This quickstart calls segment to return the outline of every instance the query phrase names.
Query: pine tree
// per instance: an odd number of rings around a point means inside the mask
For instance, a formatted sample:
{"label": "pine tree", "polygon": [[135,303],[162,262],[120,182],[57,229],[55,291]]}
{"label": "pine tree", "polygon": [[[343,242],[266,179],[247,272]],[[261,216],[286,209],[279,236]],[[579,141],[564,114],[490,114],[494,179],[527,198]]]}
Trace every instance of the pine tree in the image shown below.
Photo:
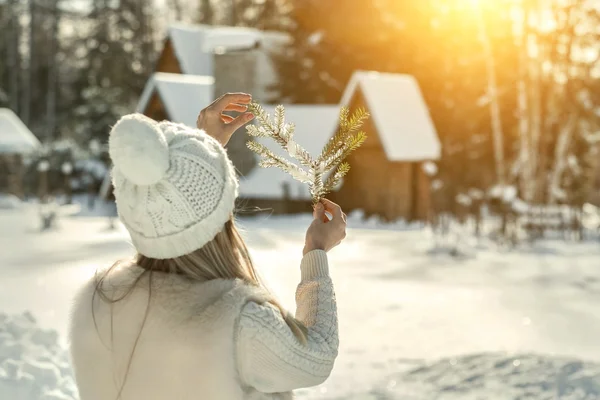
{"label": "pine tree", "polygon": [[82,32],[79,41],[82,56],[77,61],[83,66],[79,71],[78,85],[80,106],[76,110],[78,127],[76,134],[88,139],[96,137],[105,143],[108,133],[108,128],[120,116],[133,111],[145,84],[151,73],[156,52],[156,43],[153,32],[151,3],[130,0],[122,0],[116,8],[113,2],[106,0],[98,0],[93,3],[93,7],[88,17],[91,25],[89,32]]}

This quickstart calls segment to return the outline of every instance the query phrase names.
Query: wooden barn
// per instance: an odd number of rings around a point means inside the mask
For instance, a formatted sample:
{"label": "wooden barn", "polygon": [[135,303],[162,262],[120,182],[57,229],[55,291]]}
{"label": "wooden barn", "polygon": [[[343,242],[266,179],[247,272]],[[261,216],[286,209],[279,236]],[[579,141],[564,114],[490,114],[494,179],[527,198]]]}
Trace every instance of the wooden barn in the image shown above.
{"label": "wooden barn", "polygon": [[41,146],[40,142],[35,136],[19,118],[13,111],[7,108],[0,108],[0,192],[6,192],[23,197],[22,178],[24,171],[22,159],[23,156],[36,150]]}
{"label": "wooden barn", "polygon": [[339,190],[331,195],[332,200],[340,204],[345,210],[362,209],[366,215],[379,215],[388,220],[403,219],[411,221],[427,219],[430,201],[430,178],[424,168],[425,163],[438,160],[441,154],[441,145],[431,118],[417,82],[412,76],[369,72],[357,72],[353,76],[342,98],[341,106],[349,106],[351,110],[361,107],[366,108],[372,116],[363,127],[368,136],[365,143],[348,158],[352,168],[344,180]]}

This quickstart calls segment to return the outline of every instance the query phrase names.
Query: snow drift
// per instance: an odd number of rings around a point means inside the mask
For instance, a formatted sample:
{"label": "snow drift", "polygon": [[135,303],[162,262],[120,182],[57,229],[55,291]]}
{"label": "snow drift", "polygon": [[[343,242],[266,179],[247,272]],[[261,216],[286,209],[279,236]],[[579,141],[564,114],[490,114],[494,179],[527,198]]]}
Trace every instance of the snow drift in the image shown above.
{"label": "snow drift", "polygon": [[72,375],[67,354],[58,344],[58,332],[51,330],[45,330],[38,327],[35,319],[29,312],[20,315],[10,316],[0,313],[0,399],[5,400],[72,400],[77,398],[77,391]]}

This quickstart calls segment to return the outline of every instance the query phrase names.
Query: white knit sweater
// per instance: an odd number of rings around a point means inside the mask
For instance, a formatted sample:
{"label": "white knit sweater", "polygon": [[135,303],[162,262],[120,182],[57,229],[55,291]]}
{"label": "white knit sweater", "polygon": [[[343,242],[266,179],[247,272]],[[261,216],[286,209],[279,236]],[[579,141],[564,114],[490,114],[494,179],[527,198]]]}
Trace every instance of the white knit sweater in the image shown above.
{"label": "white knit sweater", "polygon": [[[171,274],[154,274],[148,311],[149,288],[147,280],[142,279],[131,293],[123,300],[111,305],[94,296],[95,282],[89,282],[75,299],[70,330],[71,356],[81,400],[115,400],[123,381],[134,345],[139,336],[121,400],[146,399],[210,400],[289,399],[293,389],[317,385],[325,381],[331,372],[338,349],[338,332],[336,303],[325,251],[312,251],[304,257],[301,264],[302,278],[296,293],[296,317],[308,327],[308,343],[304,345],[297,340],[276,308],[267,303],[271,296],[263,290],[251,287],[238,281],[217,280],[206,282],[192,282],[180,276]],[[117,271],[106,284],[118,296],[138,277],[141,269],[134,265]],[[92,301],[96,322],[92,317]]]}
{"label": "white knit sweater", "polygon": [[308,326],[308,344],[301,345],[283,320],[279,311],[269,305],[260,305],[254,302],[248,303],[243,309],[237,331],[237,356],[239,372],[242,382],[262,392],[268,393],[289,391],[297,388],[314,386],[322,383],[328,378],[338,351],[338,334],[337,311],[332,282],[329,277],[326,252],[316,251],[307,254],[301,262],[302,280],[296,291],[296,318]]}

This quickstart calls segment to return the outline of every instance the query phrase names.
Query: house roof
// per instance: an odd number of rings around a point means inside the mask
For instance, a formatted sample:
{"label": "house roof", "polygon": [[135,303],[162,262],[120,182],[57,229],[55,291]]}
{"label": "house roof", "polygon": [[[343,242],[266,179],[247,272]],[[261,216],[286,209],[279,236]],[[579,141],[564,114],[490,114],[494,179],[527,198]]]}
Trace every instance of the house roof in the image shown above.
{"label": "house roof", "polygon": [[203,76],[185,75],[166,73],[155,73],[147,83],[138,104],[136,111],[142,113],[148,106],[153,94],[157,93],[161,100],[165,108],[170,120],[190,126],[195,127],[199,111],[213,102],[214,78]]}
{"label": "house roof", "polygon": [[[296,124],[294,140],[301,145],[312,155],[317,155],[323,148],[335,129],[338,121],[339,109],[338,105],[286,105],[286,120]],[[283,184],[288,183],[290,190],[291,199],[309,200],[310,196],[307,185],[297,181],[287,174],[277,168],[264,168],[256,167],[246,176],[240,178],[240,196],[250,198],[280,198],[284,195]],[[257,140],[279,155],[287,155],[285,151],[270,138],[260,138]],[[276,106],[264,106],[265,110],[272,115]]]}
{"label": "house roof", "polygon": [[354,74],[343,95],[341,105],[349,106],[356,93],[360,90],[364,96],[365,101],[378,132],[388,159],[392,161],[407,161],[438,160],[441,155],[441,145],[434,125],[416,79],[409,75],[359,71]]}
{"label": "house roof", "polygon": [[252,28],[202,25],[193,25],[178,23],[170,26],[169,35],[177,58],[184,74],[213,76],[213,56],[215,52],[254,48],[260,46],[271,51],[276,45],[289,40],[287,35],[281,33],[261,31]]}
{"label": "house roof", "polygon": [[210,76],[214,76],[214,53],[218,53],[243,49],[244,50],[255,48],[256,60],[255,82],[256,86],[254,96],[257,100],[266,101],[269,95],[269,87],[275,84],[277,79],[277,72],[271,58],[272,53],[277,52],[279,48],[290,40],[289,35],[280,32],[262,31],[250,28],[200,25],[191,25],[178,23],[173,25],[169,28],[169,36],[176,56],[183,74]]}
{"label": "house roof", "polygon": [[11,109],[4,108],[0,108],[0,154],[14,154],[31,152],[41,145],[40,141],[35,136]]}
{"label": "house roof", "polygon": [[173,49],[181,68],[183,74],[202,75],[213,76],[212,63],[212,57],[204,48],[204,39],[207,34],[208,29],[204,26],[200,25],[196,26],[190,25],[177,24],[171,26],[168,31],[168,35],[172,45]]}

